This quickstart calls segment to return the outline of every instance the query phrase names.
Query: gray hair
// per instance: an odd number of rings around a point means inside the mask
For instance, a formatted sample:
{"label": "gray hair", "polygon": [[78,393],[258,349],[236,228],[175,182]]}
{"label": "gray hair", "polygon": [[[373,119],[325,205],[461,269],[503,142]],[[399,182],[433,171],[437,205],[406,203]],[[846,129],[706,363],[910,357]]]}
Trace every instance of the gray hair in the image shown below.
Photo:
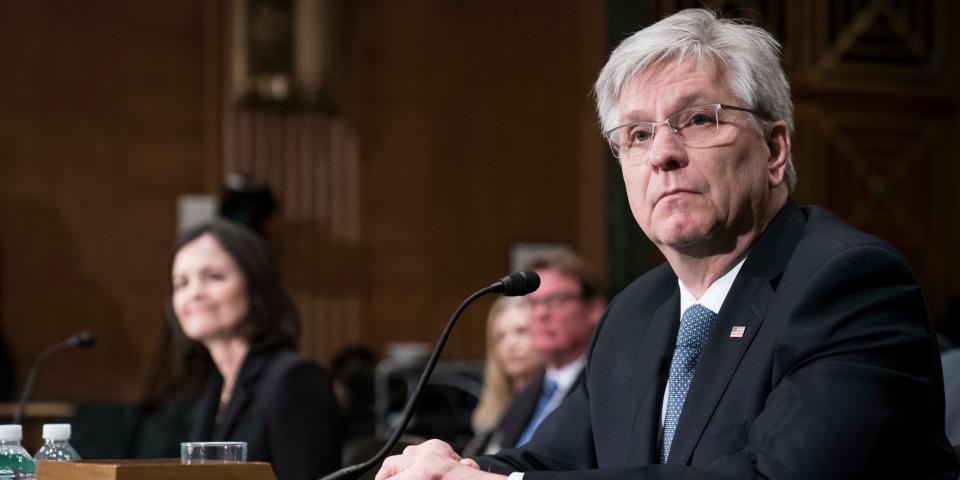
{"label": "gray hair", "polygon": [[[700,69],[708,60],[724,67],[731,89],[748,107],[757,111],[764,120],[784,120],[791,138],[794,132],[793,105],[790,96],[790,88],[780,62],[780,45],[769,33],[759,27],[745,24],[735,20],[718,18],[714,12],[702,9],[687,9],[679,12],[635,33],[623,41],[612,53],[595,84],[597,111],[604,132],[617,126],[619,119],[618,103],[624,83],[644,70],[674,59],[679,63],[689,59],[695,60]],[[784,176],[789,190],[793,191],[797,181],[797,174],[789,151]]]}

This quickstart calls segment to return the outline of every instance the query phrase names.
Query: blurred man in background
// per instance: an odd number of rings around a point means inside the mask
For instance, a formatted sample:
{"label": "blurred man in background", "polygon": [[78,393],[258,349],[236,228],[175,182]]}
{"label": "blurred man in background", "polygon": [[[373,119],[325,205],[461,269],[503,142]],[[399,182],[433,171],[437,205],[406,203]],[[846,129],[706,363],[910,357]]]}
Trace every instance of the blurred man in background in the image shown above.
{"label": "blurred man in background", "polygon": [[529,312],[528,331],[533,348],[541,355],[546,367],[546,373],[517,395],[504,414],[490,438],[491,445],[484,446],[477,451],[494,451],[527,443],[543,419],[558,406],[569,393],[582,382],[587,350],[592,333],[605,306],[603,287],[598,275],[579,258],[571,253],[563,251],[542,257],[531,262],[526,268],[537,272],[541,280],[540,288],[523,298]]}

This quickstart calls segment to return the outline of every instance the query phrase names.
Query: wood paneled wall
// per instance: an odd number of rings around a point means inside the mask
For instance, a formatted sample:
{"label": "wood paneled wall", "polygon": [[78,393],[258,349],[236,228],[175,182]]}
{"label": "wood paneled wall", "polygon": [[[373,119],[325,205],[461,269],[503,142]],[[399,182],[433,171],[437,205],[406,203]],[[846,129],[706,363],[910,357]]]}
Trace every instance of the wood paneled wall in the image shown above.
{"label": "wood paneled wall", "polygon": [[[604,11],[591,1],[576,1],[545,14],[543,2],[492,1],[481,5],[435,0],[404,2],[366,0],[342,3],[342,47],[336,99],[337,117],[355,154],[360,221],[355,240],[330,238],[299,246],[296,255],[283,260],[288,272],[312,268],[313,282],[296,290],[303,305],[328,305],[304,312],[316,337],[304,339],[311,355],[323,360],[347,343],[362,343],[378,349],[394,341],[433,341],[449,315],[465,296],[507,273],[509,246],[519,241],[555,241],[573,244],[598,266],[604,266],[606,247],[604,200],[605,150],[595,126],[589,88],[604,59]],[[448,345],[448,357],[481,357],[486,302],[469,311]],[[307,250],[331,261],[296,265]],[[353,166],[350,158],[333,162]]]}
{"label": "wood paneled wall", "polygon": [[137,396],[163,324],[162,307],[169,250],[175,230],[175,200],[178,194],[208,189],[208,167],[219,161],[216,111],[210,109],[208,82],[217,84],[206,69],[210,28],[204,28],[204,9],[211,6],[191,0],[155,2],[90,1],[78,2],[1,0],[0,5],[0,305],[3,332],[22,384],[30,363],[44,348],[85,328],[96,331],[100,343],[93,351],[71,352],[50,361],[38,386],[36,398],[132,398]]}
{"label": "wood paneled wall", "polygon": [[[362,342],[378,350],[391,341],[433,341],[444,321],[464,296],[506,274],[509,245],[519,241],[570,242],[600,266],[605,259],[604,147],[596,131],[589,90],[604,57],[604,12],[594,1],[578,0],[557,8],[551,3],[496,0],[481,5],[437,0],[410,2],[371,0],[341,2],[335,113],[238,111],[224,98],[226,0],[145,2],[98,0],[82,2],[0,0],[0,314],[21,382],[31,361],[44,347],[88,327],[102,338],[95,351],[69,353],[47,365],[37,399],[135,399],[142,389],[148,366],[157,354],[170,245],[175,231],[175,198],[184,193],[217,193],[224,174],[239,168],[271,183],[280,201],[280,211],[267,230],[287,283],[304,312],[304,351],[324,363],[343,345]],[[468,313],[448,346],[449,356],[480,357],[483,347],[484,303]]]}
{"label": "wood paneled wall", "polygon": [[340,349],[345,342],[363,343],[360,293],[367,265],[363,250],[364,240],[361,234],[361,184],[356,136],[348,130],[337,116],[320,111],[230,106],[226,111],[224,173],[241,172],[269,185],[277,195],[280,207],[267,238],[288,288],[294,296],[303,321],[302,350],[322,361],[328,359]]}
{"label": "wood paneled wall", "polygon": [[[140,392],[163,325],[162,308],[178,194],[217,192],[224,174],[238,168],[272,184],[280,201],[280,212],[267,229],[271,244],[304,316],[304,352],[325,363],[342,346],[360,342],[378,350],[393,341],[432,341],[449,314],[466,295],[505,274],[510,245],[522,241],[568,242],[603,269],[607,264],[606,150],[596,130],[589,88],[606,57],[606,12],[593,0],[557,3],[498,0],[483,2],[357,0],[340,3],[333,113],[239,111],[225,99],[225,0],[168,0],[163,2],[0,0],[0,319],[22,382],[30,362],[44,347],[84,328],[96,330],[102,342],[94,351],[70,353],[50,364],[40,384],[38,398],[133,399]],[[958,178],[957,41],[946,32],[957,12],[951,1],[923,2],[721,2],[764,14],[763,23],[782,39],[797,101],[799,197],[831,208],[859,226],[888,238],[905,251],[922,277],[935,311],[959,285],[958,231],[952,222],[960,196],[951,186]],[[469,311],[450,340],[448,357],[480,357],[486,301]]]}
{"label": "wood paneled wall", "polygon": [[[960,197],[954,185],[960,180],[960,89],[960,67],[954,59],[960,55],[960,41],[949,33],[960,18],[958,3],[942,0],[913,1],[847,0],[797,2],[744,0],[705,3],[734,18],[748,16],[772,33],[783,44],[783,58],[793,91],[797,129],[793,149],[800,180],[795,197],[805,203],[814,203],[831,210],[855,226],[891,242],[907,257],[920,279],[935,321],[943,321],[940,317],[951,298],[960,293],[960,233],[956,220]],[[703,6],[702,1],[661,1],[660,12],[665,14],[679,8]]]}

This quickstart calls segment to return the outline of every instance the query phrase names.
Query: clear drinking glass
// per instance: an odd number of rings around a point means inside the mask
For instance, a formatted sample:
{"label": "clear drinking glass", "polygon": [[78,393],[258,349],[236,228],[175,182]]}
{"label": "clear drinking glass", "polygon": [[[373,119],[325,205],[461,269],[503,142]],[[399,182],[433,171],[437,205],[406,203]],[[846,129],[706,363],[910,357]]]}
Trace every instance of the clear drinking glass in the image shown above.
{"label": "clear drinking glass", "polygon": [[247,458],[247,442],[181,442],[181,464],[188,464],[219,463],[238,462],[245,462]]}

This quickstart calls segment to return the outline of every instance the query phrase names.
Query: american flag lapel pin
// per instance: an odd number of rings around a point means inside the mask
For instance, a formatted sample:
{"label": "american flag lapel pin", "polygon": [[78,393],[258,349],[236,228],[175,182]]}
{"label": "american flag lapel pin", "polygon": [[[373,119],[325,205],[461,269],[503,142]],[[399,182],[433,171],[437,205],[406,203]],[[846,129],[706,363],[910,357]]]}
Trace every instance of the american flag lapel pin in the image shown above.
{"label": "american flag lapel pin", "polygon": [[744,334],[745,330],[745,326],[733,326],[730,333],[730,338],[742,338]]}

